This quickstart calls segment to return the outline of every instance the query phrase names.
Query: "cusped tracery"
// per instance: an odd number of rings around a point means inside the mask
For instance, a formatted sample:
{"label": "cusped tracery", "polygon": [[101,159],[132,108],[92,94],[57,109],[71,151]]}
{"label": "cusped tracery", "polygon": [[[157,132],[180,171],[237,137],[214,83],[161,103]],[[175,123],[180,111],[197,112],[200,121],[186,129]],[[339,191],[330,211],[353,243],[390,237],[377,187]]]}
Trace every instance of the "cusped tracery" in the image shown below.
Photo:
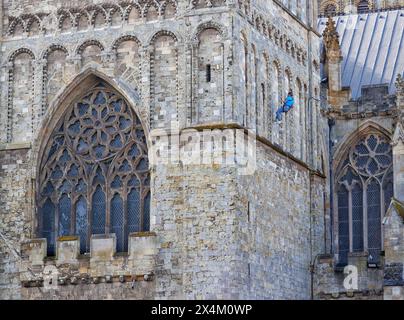
{"label": "cusped tracery", "polygon": [[375,135],[371,135],[363,140],[352,150],[351,157],[351,161],[353,165],[357,170],[361,174],[367,176],[376,176],[384,173],[391,164],[391,146],[386,140],[379,136]]}
{"label": "cusped tracery", "polygon": [[361,138],[355,145],[351,147],[342,163],[337,170],[336,191],[338,230],[338,249],[340,263],[347,264],[348,252],[361,252],[365,251],[369,253],[369,260],[378,263],[382,247],[381,234],[381,224],[382,218],[388,207],[393,194],[392,151],[391,145],[386,137],[373,133]]}
{"label": "cusped tracery", "polygon": [[146,139],[140,120],[121,96],[101,82],[68,108],[53,132],[46,146],[41,165],[37,198],[39,210],[39,232],[48,242],[48,254],[54,254],[56,237],[68,235],[78,235],[80,239],[80,249],[82,253],[89,251],[90,234],[115,233],[117,240],[117,251],[126,251],[128,246],[128,233],[149,230],[150,183]]}

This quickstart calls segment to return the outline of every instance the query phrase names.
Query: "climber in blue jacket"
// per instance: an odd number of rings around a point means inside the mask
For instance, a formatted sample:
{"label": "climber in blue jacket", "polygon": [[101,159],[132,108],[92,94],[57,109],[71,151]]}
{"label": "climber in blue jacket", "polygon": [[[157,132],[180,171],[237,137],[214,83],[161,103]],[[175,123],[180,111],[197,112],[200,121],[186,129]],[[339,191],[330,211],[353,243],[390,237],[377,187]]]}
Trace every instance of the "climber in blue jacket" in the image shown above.
{"label": "climber in blue jacket", "polygon": [[290,90],[286,99],[282,106],[278,108],[277,112],[276,113],[276,121],[280,122],[282,119],[282,113],[286,113],[292,109],[294,105],[294,101],[293,94],[292,90]]}

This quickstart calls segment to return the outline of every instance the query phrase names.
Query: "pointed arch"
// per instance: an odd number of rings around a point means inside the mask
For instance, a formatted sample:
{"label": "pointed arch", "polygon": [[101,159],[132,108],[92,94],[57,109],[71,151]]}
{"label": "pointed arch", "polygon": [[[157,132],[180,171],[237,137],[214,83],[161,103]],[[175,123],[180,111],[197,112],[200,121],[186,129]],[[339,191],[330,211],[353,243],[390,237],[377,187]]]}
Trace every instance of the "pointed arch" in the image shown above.
{"label": "pointed arch", "polygon": [[[392,162],[392,151],[389,131],[371,121],[366,121],[356,130],[342,140],[336,152],[333,165],[334,178],[333,187],[336,193],[334,200],[334,208],[339,211],[342,204],[349,214],[348,224],[349,228],[341,229],[340,213],[334,215],[335,226],[340,226],[334,231],[338,240],[349,235],[349,241],[343,243],[336,239],[336,246],[340,256],[339,264],[347,264],[347,252],[369,252],[369,262],[380,263],[380,253],[383,248],[381,222],[393,195]],[[346,188],[346,198],[341,199],[338,191],[343,184]],[[347,198],[348,206],[344,205]],[[346,244],[349,244],[348,250]]]}
{"label": "pointed arch", "polygon": [[[49,242],[48,252],[53,253],[56,236],[78,234],[85,238],[80,240],[81,252],[87,252],[91,234],[118,232],[118,250],[127,251],[128,224],[132,224],[131,212],[127,212],[126,201],[133,201],[133,197],[128,199],[132,177],[139,181],[138,198],[141,218],[136,231],[148,231],[149,201],[147,197],[150,191],[147,134],[138,115],[130,105],[129,101],[115,89],[112,81],[108,82],[97,76],[92,71],[81,78],[64,97],[61,104],[51,113],[47,114],[47,131],[43,132],[43,137],[35,148],[38,178],[36,184],[36,205],[38,209],[38,236],[46,236]],[[50,217],[50,211],[55,217]]]}
{"label": "pointed arch", "polygon": [[[43,151],[43,143],[48,137],[50,127],[54,128],[62,113],[64,113],[69,104],[85,92],[86,88],[92,87],[102,80],[125,98],[129,105],[139,117],[142,125],[148,137],[149,128],[147,119],[143,117],[140,109],[141,103],[140,99],[135,90],[122,81],[118,82],[91,66],[84,70],[73,79],[58,92],[55,97],[50,103],[45,113],[38,133],[33,142],[33,149],[34,161],[37,161],[39,152]],[[149,142],[147,138],[147,144],[149,148]]]}
{"label": "pointed arch", "polygon": [[42,26],[41,19],[36,15],[30,15],[26,25],[26,29],[30,36],[34,35],[38,35],[42,30]]}
{"label": "pointed arch", "polygon": [[390,141],[393,134],[390,131],[379,124],[371,120],[368,120],[363,123],[354,131],[344,136],[338,144],[334,153],[332,169],[333,168],[334,173],[338,169],[339,165],[350,148],[358,141],[364,136],[372,132],[380,134]]}
{"label": "pointed arch", "polygon": [[127,21],[128,23],[132,23],[142,18],[142,9],[138,3],[134,2],[135,3],[131,3],[125,10],[123,15],[124,21]]}
{"label": "pointed arch", "polygon": [[162,15],[165,19],[174,18],[177,13],[177,5],[176,1],[172,0],[166,0],[162,5],[161,9]]}
{"label": "pointed arch", "polygon": [[[10,21],[9,26],[7,30],[7,35],[10,36],[22,35],[25,29],[25,25],[23,19],[22,19],[19,17],[9,17]],[[20,33],[16,33],[16,30],[22,32]]]}
{"label": "pointed arch", "polygon": [[151,1],[145,5],[143,14],[144,18],[146,18],[147,21],[153,21],[157,20],[161,16],[160,7],[159,3],[155,1]]}

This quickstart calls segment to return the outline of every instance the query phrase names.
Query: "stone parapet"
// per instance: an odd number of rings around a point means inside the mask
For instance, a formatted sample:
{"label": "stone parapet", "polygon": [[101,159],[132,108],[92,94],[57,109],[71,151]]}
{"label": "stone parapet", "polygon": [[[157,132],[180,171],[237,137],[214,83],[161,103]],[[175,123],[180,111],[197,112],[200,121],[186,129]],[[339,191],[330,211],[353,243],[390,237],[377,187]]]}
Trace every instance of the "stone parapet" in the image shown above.
{"label": "stone parapet", "polygon": [[47,287],[55,285],[65,285],[111,283],[118,282],[122,283],[130,281],[152,281],[155,272],[156,258],[159,248],[158,238],[154,232],[141,232],[129,234],[129,253],[116,253],[116,234],[98,235],[92,235],[91,241],[90,254],[80,255],[80,244],[79,237],[73,236],[61,237],[57,239],[56,248],[56,257],[46,257],[46,239],[34,239],[24,242],[21,249],[22,255],[22,261],[20,265],[20,276],[23,287]]}

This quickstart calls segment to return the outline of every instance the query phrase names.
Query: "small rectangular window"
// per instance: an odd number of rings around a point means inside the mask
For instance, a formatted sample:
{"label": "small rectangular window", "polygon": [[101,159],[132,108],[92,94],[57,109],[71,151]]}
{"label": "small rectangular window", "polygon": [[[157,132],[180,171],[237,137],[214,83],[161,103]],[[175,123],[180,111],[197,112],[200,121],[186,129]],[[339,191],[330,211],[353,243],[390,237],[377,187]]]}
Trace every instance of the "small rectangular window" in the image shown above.
{"label": "small rectangular window", "polygon": [[211,81],[211,66],[209,63],[206,67],[206,80],[209,84]]}

